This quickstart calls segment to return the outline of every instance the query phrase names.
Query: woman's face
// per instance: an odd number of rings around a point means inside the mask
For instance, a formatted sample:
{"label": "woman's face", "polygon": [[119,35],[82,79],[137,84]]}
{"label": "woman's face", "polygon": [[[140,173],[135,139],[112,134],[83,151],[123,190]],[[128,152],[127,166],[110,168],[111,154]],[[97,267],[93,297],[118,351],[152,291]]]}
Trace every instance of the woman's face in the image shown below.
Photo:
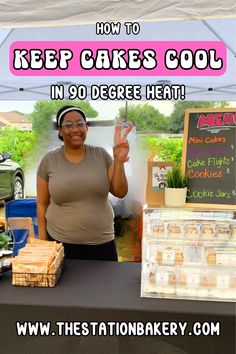
{"label": "woman's face", "polygon": [[85,121],[80,113],[75,111],[73,111],[65,114],[62,121],[62,125],[59,129],[59,133],[63,138],[65,146],[66,145],[72,148],[78,148],[82,146],[86,138],[88,129]]}

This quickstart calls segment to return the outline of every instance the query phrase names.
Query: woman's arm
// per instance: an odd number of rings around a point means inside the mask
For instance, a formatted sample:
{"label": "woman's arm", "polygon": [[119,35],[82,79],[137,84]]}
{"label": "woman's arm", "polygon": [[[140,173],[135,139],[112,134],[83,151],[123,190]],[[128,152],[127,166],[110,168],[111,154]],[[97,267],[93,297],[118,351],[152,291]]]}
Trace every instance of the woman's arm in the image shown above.
{"label": "woman's arm", "polygon": [[46,223],[46,219],[45,217],[46,211],[50,201],[50,197],[48,187],[48,182],[42,179],[41,177],[37,176],[37,210],[38,230],[38,238],[46,240],[47,238],[47,234],[46,229],[47,231]]}
{"label": "woman's arm", "polygon": [[124,163],[126,160],[127,162],[127,156],[129,151],[129,147],[128,142],[124,142],[126,143],[121,143],[114,146],[113,148],[113,152],[114,160],[108,170],[108,174],[110,182],[110,191],[113,195],[117,197],[122,198],[127,194],[128,190],[128,184],[127,179],[125,174]]}

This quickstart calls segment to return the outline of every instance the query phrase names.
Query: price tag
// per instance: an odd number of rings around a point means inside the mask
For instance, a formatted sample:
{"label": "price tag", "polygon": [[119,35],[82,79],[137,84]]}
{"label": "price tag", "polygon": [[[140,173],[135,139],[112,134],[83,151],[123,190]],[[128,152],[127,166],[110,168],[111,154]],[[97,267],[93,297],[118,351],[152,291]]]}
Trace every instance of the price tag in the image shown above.
{"label": "price tag", "polygon": [[176,250],[175,252],[175,250],[170,250],[166,251],[163,251],[162,259],[162,263],[165,265],[174,265],[175,261]]}
{"label": "price tag", "polygon": [[199,275],[197,274],[190,274],[192,275],[187,275],[187,287],[192,288],[198,288],[199,286]]}
{"label": "price tag", "polygon": [[217,254],[216,257],[216,264],[219,265],[233,265],[233,267],[236,263],[236,254]]}
{"label": "price tag", "polygon": [[161,273],[156,273],[156,284],[158,285],[167,286],[168,284],[168,273],[164,273],[165,272]]}
{"label": "price tag", "polygon": [[230,277],[227,275],[218,275],[217,278],[217,288],[220,289],[228,289],[230,286]]}

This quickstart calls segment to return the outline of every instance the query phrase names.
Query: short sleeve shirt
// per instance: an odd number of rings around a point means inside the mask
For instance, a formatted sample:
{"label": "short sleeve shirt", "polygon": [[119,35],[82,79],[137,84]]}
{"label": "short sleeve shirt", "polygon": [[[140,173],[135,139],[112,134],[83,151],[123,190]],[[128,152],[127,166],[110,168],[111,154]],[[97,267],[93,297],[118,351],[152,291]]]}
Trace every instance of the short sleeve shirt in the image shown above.
{"label": "short sleeve shirt", "polygon": [[37,174],[48,183],[50,198],[50,203],[46,212],[47,230],[51,237],[62,242],[77,244],[99,244],[108,242],[114,239],[114,234],[113,211],[108,197],[110,186],[107,171],[112,162],[111,157],[104,148],[85,145],[85,150],[84,159],[78,163],[71,163],[66,159],[63,146],[46,154],[41,161],[38,168]]}

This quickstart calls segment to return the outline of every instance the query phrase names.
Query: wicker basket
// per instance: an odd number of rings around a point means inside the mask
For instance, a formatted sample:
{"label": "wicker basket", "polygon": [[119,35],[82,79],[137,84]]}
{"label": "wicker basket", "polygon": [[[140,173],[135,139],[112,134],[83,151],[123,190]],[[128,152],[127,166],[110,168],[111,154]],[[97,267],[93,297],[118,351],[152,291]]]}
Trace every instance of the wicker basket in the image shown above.
{"label": "wicker basket", "polygon": [[64,266],[64,258],[63,258],[56,272],[54,273],[43,273],[45,274],[39,273],[22,273],[12,272],[12,284],[14,285],[21,286],[42,287],[55,287],[60,276],[62,270]]}

